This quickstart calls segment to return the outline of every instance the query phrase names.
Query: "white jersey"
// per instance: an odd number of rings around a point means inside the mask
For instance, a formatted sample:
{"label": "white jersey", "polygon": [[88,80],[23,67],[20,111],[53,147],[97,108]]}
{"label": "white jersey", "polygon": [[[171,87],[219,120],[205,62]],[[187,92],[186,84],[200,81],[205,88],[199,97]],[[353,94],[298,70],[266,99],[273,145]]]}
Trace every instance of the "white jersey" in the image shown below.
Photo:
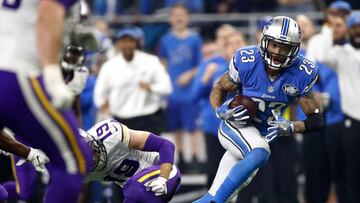
{"label": "white jersey", "polygon": [[106,149],[107,156],[107,160],[105,168],[97,171],[96,169],[88,174],[86,178],[86,182],[93,181],[111,181],[116,183],[121,186],[125,184],[130,177],[142,170],[159,162],[159,152],[146,152],[138,150],[128,148],[128,145],[131,138],[129,132],[128,128],[124,125],[112,119],[107,119],[109,120],[102,121],[96,124],[90,129],[87,132],[93,136],[98,138],[104,145]]}
{"label": "white jersey", "polygon": [[36,40],[36,24],[38,12],[38,8],[40,0],[2,0],[0,6],[0,69],[15,72],[19,71],[34,74],[40,73],[40,68],[41,68],[38,54]]}

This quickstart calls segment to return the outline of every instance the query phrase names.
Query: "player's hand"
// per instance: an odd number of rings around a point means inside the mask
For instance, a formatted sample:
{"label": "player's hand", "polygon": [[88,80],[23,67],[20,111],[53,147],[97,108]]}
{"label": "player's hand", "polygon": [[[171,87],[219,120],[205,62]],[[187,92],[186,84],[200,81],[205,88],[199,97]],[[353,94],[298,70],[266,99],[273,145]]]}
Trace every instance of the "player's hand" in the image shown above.
{"label": "player's hand", "polygon": [[217,117],[223,120],[228,120],[236,122],[239,124],[246,124],[246,120],[249,119],[249,115],[246,113],[248,112],[247,109],[245,109],[243,105],[238,106],[231,109],[229,108],[229,104],[232,100],[233,99],[229,99],[216,109],[216,113]]}
{"label": "player's hand", "polygon": [[26,159],[26,161],[22,159],[17,162],[16,165],[16,166],[20,166],[26,162],[27,161],[31,162],[32,164],[38,172],[44,172],[45,168],[45,164],[49,162],[49,158],[45,155],[45,153],[38,149],[36,149],[30,148],[30,151]]}
{"label": "player's hand", "polygon": [[48,93],[51,97],[52,104],[53,104],[55,108],[59,109],[63,109],[67,108],[71,106],[75,95],[74,94],[65,84],[63,78],[60,68],[58,65],[52,64],[54,65],[49,65],[43,69],[43,74],[45,87]]}
{"label": "player's hand", "polygon": [[291,135],[294,131],[294,125],[292,121],[287,120],[282,116],[280,115],[281,113],[274,110],[272,110],[272,114],[274,115],[275,120],[273,121],[269,121],[268,124],[270,127],[268,128],[269,134],[265,136],[266,140],[269,142],[270,142],[277,137],[282,136],[287,136]]}
{"label": "player's hand", "polygon": [[74,76],[72,80],[71,81],[67,83],[68,88],[76,95],[78,95],[82,92],[85,87],[89,74],[89,70],[85,66],[81,66],[81,67],[76,68],[74,72]]}
{"label": "player's hand", "polygon": [[167,184],[166,186],[167,179],[163,177],[159,176],[150,182],[150,183],[147,187],[147,191],[151,191],[150,190],[156,195],[154,196],[159,196],[167,194]]}
{"label": "player's hand", "polygon": [[153,91],[151,90],[151,86],[150,83],[144,82],[140,82],[139,85],[140,88],[148,92],[149,92]]}
{"label": "player's hand", "polygon": [[192,70],[189,70],[183,73],[177,78],[176,82],[178,86],[183,87],[187,86],[191,81],[193,78],[195,74],[194,75],[194,70],[190,69]]}

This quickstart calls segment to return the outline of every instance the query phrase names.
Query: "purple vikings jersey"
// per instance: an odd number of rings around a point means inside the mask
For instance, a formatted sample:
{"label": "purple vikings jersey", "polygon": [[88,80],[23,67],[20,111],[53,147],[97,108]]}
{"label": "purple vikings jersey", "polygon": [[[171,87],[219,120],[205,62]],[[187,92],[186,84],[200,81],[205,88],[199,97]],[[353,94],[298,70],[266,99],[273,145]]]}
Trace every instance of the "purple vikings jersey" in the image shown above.
{"label": "purple vikings jersey", "polygon": [[272,80],[268,77],[265,67],[265,63],[257,46],[250,46],[237,50],[230,63],[229,68],[229,74],[232,80],[238,84],[239,84],[241,94],[251,97],[258,105],[255,119],[252,123],[260,132],[262,135],[266,135],[268,126],[267,122],[274,119],[271,111],[274,110],[283,112],[286,108],[294,99],[302,97],[306,95],[310,92],[318,77],[318,69],[314,63],[300,55],[298,55],[294,63],[288,67],[276,78]]}

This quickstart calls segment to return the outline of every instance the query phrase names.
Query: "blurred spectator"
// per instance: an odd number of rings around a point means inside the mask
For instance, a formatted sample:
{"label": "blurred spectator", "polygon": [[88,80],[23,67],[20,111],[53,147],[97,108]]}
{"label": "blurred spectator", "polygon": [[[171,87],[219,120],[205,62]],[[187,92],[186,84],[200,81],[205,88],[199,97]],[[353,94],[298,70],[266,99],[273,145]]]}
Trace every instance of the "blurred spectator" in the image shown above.
{"label": "blurred spectator", "polygon": [[[343,152],[341,142],[342,135],[341,130],[341,124],[343,120],[343,116],[340,105],[340,95],[338,83],[338,79],[336,73],[327,66],[319,62],[316,63],[319,68],[319,78],[317,82],[314,86],[314,91],[324,108],[324,112],[326,125],[324,129],[318,132],[305,134],[303,140],[303,166],[306,178],[305,189],[305,198],[308,203],[317,202],[326,202],[328,198],[332,182],[334,182],[339,203],[340,202],[347,202],[347,198],[344,171],[342,167],[339,167],[343,156]],[[306,16],[302,15],[298,15],[296,19],[302,31],[303,40],[305,45],[314,33],[315,28],[313,22]],[[297,113],[297,118],[301,120],[305,119],[305,116],[299,106]],[[299,52],[305,52],[305,49],[304,49]]]}
{"label": "blurred spectator", "polygon": [[210,40],[206,41],[205,41],[202,47],[202,53],[203,59],[201,60],[205,60],[212,57],[217,54],[218,49],[217,48],[216,43]]}
{"label": "blurred spectator", "polygon": [[301,29],[301,33],[302,37],[301,46],[302,49],[306,49],[309,41],[310,39],[315,33],[316,32],[315,27],[312,21],[308,16],[300,14],[296,16],[296,21],[300,27]]}
{"label": "blurred spectator", "polygon": [[199,132],[195,122],[198,117],[198,106],[190,102],[184,101],[188,95],[191,88],[191,84],[196,73],[196,68],[201,60],[201,54],[202,40],[198,34],[189,30],[188,26],[190,22],[190,17],[187,8],[178,4],[171,9],[169,21],[172,27],[172,30],[161,38],[160,45],[160,52],[159,54],[163,62],[167,67],[171,80],[174,89],[173,93],[169,96],[167,114],[168,130],[175,133],[176,145],[177,152],[179,156],[179,165],[180,170],[184,168],[183,149],[183,135],[184,131],[189,133],[191,137],[192,151],[192,158],[196,163],[199,146],[198,148]]}
{"label": "blurred spectator", "polygon": [[[327,16],[326,22],[322,27],[321,32],[315,35],[309,40],[307,48],[307,54],[310,60],[311,59],[316,60],[320,60],[321,56],[325,53],[322,53],[323,50],[318,48],[319,44],[327,44],[326,40],[332,40],[331,44],[344,45],[348,41],[347,38],[347,31],[346,20],[342,17],[338,15],[334,15],[330,14],[328,15]],[[331,35],[331,38],[329,39],[328,35]]]}
{"label": "blurred spectator", "polygon": [[318,41],[317,46],[319,54],[316,59],[327,64],[337,72],[339,80],[341,107],[345,117],[343,132],[343,140],[345,157],[342,161],[342,165],[346,171],[349,190],[349,200],[346,202],[353,203],[358,202],[360,198],[360,176],[358,172],[360,169],[360,158],[353,154],[360,154],[360,147],[359,149],[360,139],[358,133],[360,129],[360,97],[358,97],[357,92],[360,87],[360,17],[360,13],[354,13],[348,18],[347,25],[349,29],[350,43],[343,45],[334,45],[334,37],[332,32],[334,25],[332,20],[326,27],[328,31],[323,34],[321,41]]}
{"label": "blurred spectator", "polygon": [[82,125],[84,130],[88,130],[90,128],[94,125],[96,121],[97,109],[94,103],[94,90],[96,82],[96,79],[100,70],[100,68],[107,59],[105,52],[100,52],[96,57],[96,61],[94,65],[90,68],[91,73],[88,78],[86,84],[85,88],[81,94],[80,97],[81,105],[82,121],[83,121]]}
{"label": "blurred spectator", "polygon": [[[201,127],[205,135],[207,157],[208,157],[206,170],[207,174],[207,187],[210,188],[212,181],[215,177],[217,170],[217,166],[226,150],[221,145],[218,140],[217,134],[220,121],[216,116],[214,111],[211,106],[209,98],[213,85],[228,69],[229,62],[236,49],[246,44],[246,42],[237,40],[233,40],[234,44],[231,45],[234,47],[232,51],[227,50],[230,44],[228,40],[231,38],[241,38],[242,34],[238,32],[237,33],[235,28],[229,25],[223,25],[218,28],[216,38],[216,47],[217,54],[202,61],[199,65],[199,67],[191,87],[191,91],[187,98],[191,102],[199,103],[200,109],[200,116],[202,123]],[[227,32],[227,36],[223,34]]]}
{"label": "blurred spectator", "polygon": [[315,11],[316,9],[313,0],[277,0],[278,4],[278,8],[277,11],[280,12],[304,12]]}
{"label": "blurred spectator", "polygon": [[[309,57],[315,60],[322,60],[322,56],[324,55],[323,50],[322,48],[319,48],[319,44],[321,45],[325,44],[338,45],[344,45],[348,42],[347,37],[347,28],[346,19],[343,15],[333,14],[330,10],[330,13],[328,10],[326,17],[325,22],[320,33],[315,35],[310,39],[308,43],[307,54]],[[331,42],[327,42],[327,40],[331,40]]]}
{"label": "blurred spectator", "polygon": [[259,45],[260,44],[262,37],[262,33],[263,29],[266,24],[272,17],[270,16],[266,16],[264,17],[258,21],[257,25],[256,36],[256,41]]}
{"label": "blurred spectator", "polygon": [[202,13],[204,9],[204,0],[169,0],[165,0],[165,6],[170,8],[176,6],[174,5],[180,4],[184,6],[192,13]]}
{"label": "blurred spectator", "polygon": [[352,8],[350,4],[348,2],[340,0],[339,0],[332,2],[328,7],[328,8],[326,12],[326,18],[328,18],[328,15],[337,15],[344,18],[346,20],[349,15],[351,12]]}
{"label": "blurred spectator", "polygon": [[162,130],[162,110],[160,105],[161,97],[170,94],[172,89],[170,79],[165,69],[157,57],[138,50],[136,49],[138,42],[138,36],[135,30],[129,28],[120,31],[117,35],[116,47],[120,50],[120,53],[105,63],[102,67],[95,85],[94,96],[95,105],[104,112],[111,114],[117,120],[133,129],[150,131],[159,135]]}
{"label": "blurred spectator", "polygon": [[235,52],[238,49],[246,46],[247,44],[246,40],[242,32],[236,31],[238,32],[236,32],[228,37],[226,45],[227,45],[226,48],[227,56],[232,56]]}

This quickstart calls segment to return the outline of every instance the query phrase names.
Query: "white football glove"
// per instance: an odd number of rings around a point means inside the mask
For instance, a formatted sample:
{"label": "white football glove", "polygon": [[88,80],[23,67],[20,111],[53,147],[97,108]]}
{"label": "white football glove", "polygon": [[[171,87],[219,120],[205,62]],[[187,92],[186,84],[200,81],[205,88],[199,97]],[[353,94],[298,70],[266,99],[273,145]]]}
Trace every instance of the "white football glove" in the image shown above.
{"label": "white football glove", "polygon": [[74,94],[65,84],[63,78],[59,65],[53,64],[52,65],[48,65],[44,68],[43,72],[44,82],[46,90],[50,96],[51,98],[52,103],[56,109],[63,109],[67,108],[71,106],[75,95]]}
{"label": "white football glove", "polygon": [[150,182],[150,183],[147,187],[147,191],[151,191],[150,190],[156,195],[154,196],[159,196],[167,194],[167,184],[166,186],[167,179],[163,177],[159,176]]}
{"label": "white football glove", "polygon": [[87,80],[87,79],[89,75],[89,71],[87,67],[83,66],[79,67],[74,70],[74,75],[73,79],[69,82],[67,84],[68,88],[76,95],[78,95],[82,92],[85,87]]}
{"label": "white football glove", "polygon": [[274,110],[272,110],[272,113],[275,119],[274,121],[269,121],[268,124],[271,127],[268,127],[268,131],[271,132],[265,136],[265,139],[269,142],[273,141],[276,137],[284,136],[288,136],[294,133],[294,124],[292,121],[286,120],[282,115],[281,117],[281,113]]}
{"label": "white football glove", "polygon": [[26,160],[22,159],[17,162],[16,165],[16,166],[20,166],[24,164],[27,161],[31,162],[31,163],[35,168],[38,172],[43,172],[45,171],[45,167],[44,165],[49,162],[49,158],[45,155],[45,153],[38,149],[36,149],[30,148],[30,151],[28,155]]}

